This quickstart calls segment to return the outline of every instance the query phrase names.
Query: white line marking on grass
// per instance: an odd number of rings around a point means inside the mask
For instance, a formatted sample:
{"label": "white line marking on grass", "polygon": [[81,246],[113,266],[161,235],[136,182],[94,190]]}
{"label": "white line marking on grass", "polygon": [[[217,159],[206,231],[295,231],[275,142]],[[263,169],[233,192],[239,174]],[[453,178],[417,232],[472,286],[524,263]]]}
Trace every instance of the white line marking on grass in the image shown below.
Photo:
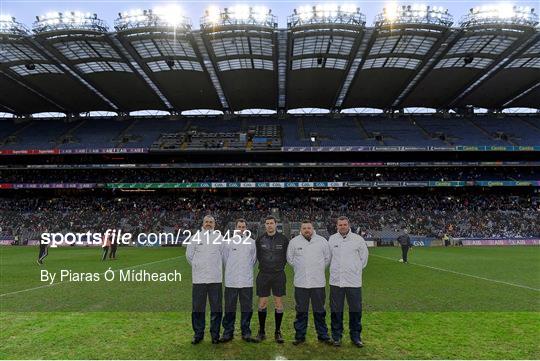
{"label": "white line marking on grass", "polygon": [[[518,284],[508,282],[492,279],[474,275],[455,271],[422,264],[416,263],[408,262],[408,264],[427,268],[444,272],[446,272],[478,279],[491,282],[508,285],[510,286],[522,288],[535,291],[540,292],[540,289]],[[383,256],[374,254],[369,255],[393,261],[396,259],[392,258]]]}
{"label": "white line marking on grass", "polygon": [[[21,293],[34,290],[45,288],[58,285],[60,284],[72,282],[73,281],[62,281],[54,283],[43,285],[26,289],[0,294],[0,297]],[[122,270],[128,270],[134,268],[140,267],[163,262],[174,259],[182,257],[183,256],[175,256],[177,257],[173,257],[161,260],[145,263],[141,264],[113,270],[115,272]],[[104,275],[105,271],[99,274]]]}

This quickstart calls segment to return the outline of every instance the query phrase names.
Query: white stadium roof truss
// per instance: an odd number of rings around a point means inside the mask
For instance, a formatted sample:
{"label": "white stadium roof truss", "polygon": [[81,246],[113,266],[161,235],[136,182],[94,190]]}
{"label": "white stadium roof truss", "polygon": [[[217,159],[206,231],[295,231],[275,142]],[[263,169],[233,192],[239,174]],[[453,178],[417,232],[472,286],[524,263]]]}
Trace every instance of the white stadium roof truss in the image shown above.
{"label": "white stadium roof truss", "polygon": [[[206,14],[201,21],[201,30],[194,30],[186,17],[172,27],[157,11],[121,12],[112,31],[96,14],[52,13],[39,17],[33,26],[33,33],[14,19],[2,15],[0,19],[0,79],[12,90],[10,98],[0,97],[2,108],[19,115],[54,111],[67,114],[94,111],[110,111],[124,113],[143,110],[140,99],[149,99],[144,108],[179,113],[199,109],[211,109],[224,112],[241,112],[245,109],[266,109],[285,112],[299,107],[328,109],[338,111],[343,108],[363,108],[400,109],[413,106],[447,109],[476,106],[493,109],[516,107],[540,108],[540,59],[540,39],[537,16],[530,10],[514,7],[512,19],[505,20],[492,8],[474,8],[453,28],[453,18],[442,8],[402,6],[396,10],[386,9],[379,15],[373,28],[365,25],[365,16],[356,8],[303,7],[289,17],[287,29],[278,29],[276,17],[268,9],[238,6]],[[376,93],[383,90],[386,98],[372,104],[362,100],[361,91]],[[445,94],[430,95],[437,81],[449,84]],[[491,90],[499,92],[479,102],[479,93]],[[514,81],[508,93],[504,93],[505,75]],[[298,90],[315,94],[310,104],[310,96],[298,97]],[[318,91],[326,91],[323,104],[319,104]],[[257,95],[271,100],[250,103]],[[61,85],[71,99],[52,87]],[[189,96],[181,92],[183,85],[194,94]],[[307,80],[321,79],[317,88]],[[261,87],[259,95],[254,87],[259,83]],[[236,84],[246,82],[245,89]],[[131,92],[141,93],[133,99]],[[76,97],[89,101],[77,102]]]}

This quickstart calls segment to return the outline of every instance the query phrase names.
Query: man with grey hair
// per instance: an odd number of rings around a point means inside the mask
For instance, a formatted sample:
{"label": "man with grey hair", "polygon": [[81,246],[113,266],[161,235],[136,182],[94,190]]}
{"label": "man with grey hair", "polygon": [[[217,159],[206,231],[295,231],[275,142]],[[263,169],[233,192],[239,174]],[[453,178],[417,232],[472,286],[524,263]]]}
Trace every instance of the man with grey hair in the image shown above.
{"label": "man with grey hair", "polygon": [[219,343],[220,327],[222,319],[222,283],[223,273],[222,269],[223,239],[220,232],[214,229],[216,224],[214,217],[208,215],[203,218],[202,229],[193,235],[187,245],[186,256],[188,262],[192,267],[192,326],[195,333],[191,344],[198,344],[203,340],[205,327],[205,314],[207,297],[210,304],[211,315],[210,316],[210,331],[213,344]]}
{"label": "man with grey hair", "polygon": [[362,307],[362,270],[366,267],[368,259],[368,249],[365,240],[357,234],[353,233],[350,227],[349,220],[345,215],[337,218],[337,233],[333,234],[329,239],[329,245],[331,253],[330,272],[330,297],[331,319],[331,331],[334,346],[340,346],[343,332],[343,323],[344,301],[346,296],[349,307],[349,328],[351,341],[358,347],[364,347],[361,338],[362,325],[361,327]]}
{"label": "man with grey hair", "polygon": [[241,218],[236,220],[234,236],[226,243],[223,249],[223,259],[225,267],[225,313],[223,319],[223,335],[219,342],[228,342],[232,340],[234,336],[234,327],[236,315],[237,302],[239,301],[241,313],[241,320],[240,324],[241,328],[242,340],[249,342],[253,342],[257,340],[252,338],[250,324],[253,311],[253,272],[254,266],[257,260],[256,255],[256,245],[247,228],[247,221]]}

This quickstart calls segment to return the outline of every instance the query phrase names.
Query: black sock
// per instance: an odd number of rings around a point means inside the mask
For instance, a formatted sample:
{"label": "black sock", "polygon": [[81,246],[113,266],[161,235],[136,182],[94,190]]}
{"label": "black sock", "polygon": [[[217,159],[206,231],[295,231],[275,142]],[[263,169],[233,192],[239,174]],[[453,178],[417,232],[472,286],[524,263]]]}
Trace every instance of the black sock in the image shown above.
{"label": "black sock", "polygon": [[275,312],[275,326],[276,332],[280,330],[283,317],[283,310],[280,310],[276,309]]}
{"label": "black sock", "polygon": [[265,325],[267,313],[267,309],[266,308],[262,309],[259,308],[258,312],[259,326],[259,332],[264,334],[265,332]]}

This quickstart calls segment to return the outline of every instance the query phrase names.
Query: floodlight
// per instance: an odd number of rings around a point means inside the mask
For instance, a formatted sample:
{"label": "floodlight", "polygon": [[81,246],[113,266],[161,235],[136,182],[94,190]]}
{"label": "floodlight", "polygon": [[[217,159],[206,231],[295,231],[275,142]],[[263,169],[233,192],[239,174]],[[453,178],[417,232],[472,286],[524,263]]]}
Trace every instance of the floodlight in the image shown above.
{"label": "floodlight", "polygon": [[298,7],[288,19],[288,27],[294,27],[311,24],[346,24],[364,26],[365,22],[365,16],[361,14],[359,8],[355,5],[349,3],[341,5],[330,3],[325,4],[320,4],[313,6],[302,5]]}
{"label": "floodlight", "polygon": [[393,2],[386,5],[381,13],[377,16],[376,23],[376,27],[404,24],[411,24],[434,25],[449,27],[452,25],[453,21],[452,17],[445,8],[436,6],[431,6],[423,4],[399,5]]}
{"label": "floodlight", "polygon": [[216,6],[210,6],[206,11],[206,16],[209,22],[216,24],[219,23],[220,19],[221,12],[219,8]]}
{"label": "floodlight", "polygon": [[37,16],[33,26],[34,32],[39,33],[64,30],[88,30],[102,32],[107,32],[108,30],[107,26],[104,21],[98,19],[97,14],[88,13],[84,13],[80,11],[65,11],[63,12],[49,12],[43,15]]}
{"label": "floodlight", "polygon": [[184,16],[184,12],[180,6],[173,4],[172,5],[158,6],[152,9],[143,10],[141,9],[134,9],[120,13],[118,17],[115,21],[115,28],[119,31],[129,29],[154,27],[181,28],[188,30],[191,28],[190,20]]}
{"label": "floodlight", "polygon": [[153,14],[159,17],[163,22],[172,26],[176,26],[181,25],[184,21],[183,12],[181,8],[177,5],[169,5],[167,6],[156,7],[152,10]]}
{"label": "floodlight", "polygon": [[206,9],[205,14],[201,20],[201,28],[209,28],[218,26],[239,25],[252,25],[275,28],[277,24],[276,18],[266,6],[251,6],[241,4],[243,5],[236,5],[220,10],[217,6],[212,6]]}
{"label": "floodlight", "polygon": [[392,22],[396,20],[398,17],[398,6],[396,3],[392,3],[383,8],[383,13],[385,17],[387,20]]}
{"label": "floodlight", "polygon": [[6,14],[0,14],[0,34],[23,35],[27,33],[27,31],[23,24],[17,22],[13,16]]}
{"label": "floodlight", "polygon": [[252,13],[254,18],[258,21],[263,21],[267,18],[266,17],[270,12],[268,8],[263,6],[256,6],[252,8]]}
{"label": "floodlight", "polygon": [[509,3],[500,3],[502,4],[490,5],[484,5],[477,7],[471,8],[468,14],[462,19],[461,26],[464,27],[488,25],[506,24],[515,25],[521,25],[533,27],[538,24],[538,16],[531,7],[523,6],[516,6]]}
{"label": "floodlight", "polygon": [[227,9],[229,10],[229,14],[233,19],[240,20],[245,20],[249,18],[251,14],[251,10],[249,6],[245,5],[237,5]]}

